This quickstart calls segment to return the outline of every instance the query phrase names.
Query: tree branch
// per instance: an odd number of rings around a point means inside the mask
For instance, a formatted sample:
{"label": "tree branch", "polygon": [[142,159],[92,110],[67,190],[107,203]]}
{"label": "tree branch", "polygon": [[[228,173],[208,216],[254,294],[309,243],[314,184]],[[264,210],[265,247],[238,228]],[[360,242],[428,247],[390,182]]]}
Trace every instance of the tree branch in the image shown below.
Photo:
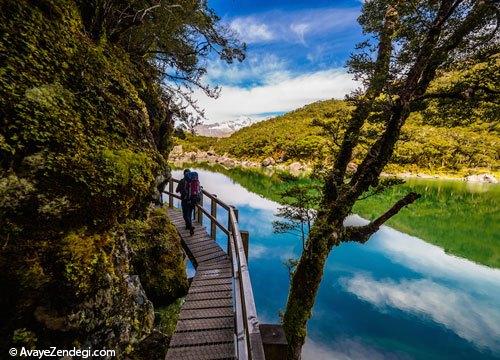
{"label": "tree branch", "polygon": [[415,192],[411,192],[397,202],[387,211],[376,219],[364,226],[356,227],[352,226],[350,227],[346,227],[344,237],[345,241],[354,241],[362,243],[365,243],[380,227],[382,225],[392,217],[398,213],[402,208],[411,204],[418,199],[421,195]]}
{"label": "tree branch", "polygon": [[392,38],[397,28],[399,19],[399,15],[396,8],[401,1],[397,1],[395,5],[389,5],[385,14],[383,27],[380,33],[380,38],[377,56],[374,66],[374,70],[373,79],[370,83],[363,97],[358,103],[347,128],[341,145],[334,164],[332,172],[325,183],[325,192],[327,197],[327,201],[333,202],[337,196],[339,187],[343,184],[347,169],[348,164],[351,160],[353,151],[359,140],[359,134],[364,123],[369,114],[374,101],[383,91],[389,75],[390,61],[393,50]]}

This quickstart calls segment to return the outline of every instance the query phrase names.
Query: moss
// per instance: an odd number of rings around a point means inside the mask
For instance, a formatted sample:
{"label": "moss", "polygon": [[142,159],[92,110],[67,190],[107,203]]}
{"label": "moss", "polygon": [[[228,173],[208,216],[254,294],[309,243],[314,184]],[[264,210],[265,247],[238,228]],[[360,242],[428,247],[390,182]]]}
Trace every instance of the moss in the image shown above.
{"label": "moss", "polygon": [[174,226],[167,217],[166,209],[151,209],[145,220],[132,220],[127,222],[124,227],[125,233],[133,253],[132,262],[134,270],[139,276],[147,294],[157,304],[167,304],[186,294],[188,285],[184,259],[179,236]]}
{"label": "moss", "polygon": [[[76,3],[71,0],[15,1],[0,1],[0,240],[3,247],[0,256],[0,347],[7,347],[15,339],[31,337],[38,347],[90,343],[95,347],[109,346],[123,352],[131,348],[151,330],[153,310],[129,262],[132,254],[123,232],[123,223],[144,222],[146,226],[137,228],[136,237],[145,243],[142,251],[138,251],[144,264],[158,264],[154,271],[143,272],[142,279],[154,295],[170,301],[186,287],[182,252],[163,216],[162,220],[149,220],[147,207],[155,192],[156,178],[168,173],[165,156],[170,145],[169,132],[164,132],[161,147],[155,141],[155,125],[166,116],[159,80],[154,69],[146,64],[132,63],[125,52],[104,41],[95,44],[85,33]],[[147,237],[152,235],[155,248],[146,248]]]}
{"label": "moss", "polygon": [[183,303],[183,299],[178,299],[171,304],[166,306],[160,307],[155,311],[155,323],[157,329],[169,337],[171,337],[174,333],[179,315],[180,310]]}

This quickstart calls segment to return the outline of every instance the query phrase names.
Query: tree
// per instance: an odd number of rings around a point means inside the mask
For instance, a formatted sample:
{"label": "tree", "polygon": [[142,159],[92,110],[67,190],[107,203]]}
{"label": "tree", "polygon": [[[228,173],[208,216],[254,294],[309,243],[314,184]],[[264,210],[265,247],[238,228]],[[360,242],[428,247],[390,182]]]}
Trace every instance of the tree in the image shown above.
{"label": "tree", "polygon": [[190,115],[186,116],[183,116],[180,121],[181,121],[181,127],[186,130],[190,132],[192,135],[196,135],[196,130],[198,126],[202,124],[202,120],[200,116]]}
{"label": "tree", "polygon": [[[500,10],[494,0],[453,0],[401,1],[373,0],[365,2],[359,20],[365,34],[369,34],[375,42],[368,40],[360,44],[348,64],[349,70],[363,86],[348,99],[354,107],[340,146],[335,150],[329,171],[325,177],[318,213],[307,240],[305,249],[294,272],[283,321],[288,343],[288,359],[299,359],[306,335],[306,329],[322,277],[325,262],[332,248],[344,242],[353,241],[364,243],[390,218],[419,198],[418,194],[411,192],[397,202],[383,214],[365,226],[344,226],[344,219],[351,213],[354,203],[368,191],[378,185],[381,172],[390,159],[402,128],[412,109],[424,100],[429,83],[440,73],[461,59],[474,57],[494,40],[498,40],[497,29]],[[363,126],[369,121],[376,120],[381,126],[376,138],[364,152],[363,159],[352,176],[346,171],[355,151],[364,151],[358,147]]]}
{"label": "tree", "polygon": [[306,239],[316,215],[316,211],[313,207],[318,203],[319,197],[318,192],[303,185],[295,185],[287,188],[280,194],[282,198],[286,203],[284,206],[279,206],[276,216],[285,219],[273,221],[273,231],[276,233],[290,233],[301,238],[303,251],[305,248],[305,243]]}
{"label": "tree", "polygon": [[165,137],[171,133],[174,121],[188,118],[194,110],[197,118],[205,116],[191,95],[196,87],[202,89],[206,95],[216,98],[220,91],[203,82],[203,77],[207,71],[203,60],[214,54],[227,63],[244,60],[246,45],[238,40],[233,32],[220,23],[220,19],[205,1],[193,0],[177,0],[173,1],[157,0],[76,0],[86,32],[96,42],[108,41],[125,50],[144,75],[148,74],[153,83],[161,83],[161,104],[149,102],[145,96],[147,104],[157,116],[150,128],[159,147],[166,150]]}

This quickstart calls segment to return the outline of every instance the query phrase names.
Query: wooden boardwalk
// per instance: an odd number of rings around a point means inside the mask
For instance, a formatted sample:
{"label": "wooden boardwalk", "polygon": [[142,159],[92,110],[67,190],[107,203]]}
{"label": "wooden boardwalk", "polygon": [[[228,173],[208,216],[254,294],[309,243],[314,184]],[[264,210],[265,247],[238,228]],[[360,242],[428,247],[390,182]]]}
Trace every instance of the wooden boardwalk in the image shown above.
{"label": "wooden boardwalk", "polygon": [[193,236],[186,230],[182,214],[179,210],[169,207],[168,212],[170,217],[180,234],[185,250],[196,268],[196,273],[191,284],[186,300],[181,309],[178,322],[166,356],[166,360],[201,359],[236,359],[235,338],[235,312],[233,303],[233,283],[230,258],[222,249],[208,234],[202,226],[197,225]]}

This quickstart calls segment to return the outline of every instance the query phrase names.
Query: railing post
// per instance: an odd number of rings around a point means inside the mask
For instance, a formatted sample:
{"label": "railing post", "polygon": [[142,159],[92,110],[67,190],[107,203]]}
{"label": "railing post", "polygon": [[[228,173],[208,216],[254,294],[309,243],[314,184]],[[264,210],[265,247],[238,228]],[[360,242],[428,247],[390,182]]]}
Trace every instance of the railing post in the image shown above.
{"label": "railing post", "polygon": [[[215,218],[217,218],[217,204],[215,200],[216,199],[213,199],[217,197],[215,194],[211,194],[214,198],[211,198],[211,216]],[[212,219],[211,218],[211,223],[210,234],[211,238],[215,240],[216,238],[216,224],[214,220]]]}
{"label": "railing post", "polygon": [[265,355],[265,360],[286,360],[287,356],[287,346],[288,346],[285,334],[282,325],[278,324],[260,324],[259,327],[262,339]]}
{"label": "railing post", "polygon": [[197,211],[197,222],[201,225],[203,222],[203,211],[200,209],[203,208],[203,198],[204,196],[202,192],[201,194],[200,203],[198,204]]}
{"label": "railing post", "polygon": [[243,244],[245,255],[248,262],[249,246],[249,232],[244,230],[241,230],[240,232]]}
{"label": "railing post", "polygon": [[170,208],[173,208],[173,199],[174,199],[172,195],[174,191],[174,183],[172,177],[169,181],[169,198],[168,203]]}

